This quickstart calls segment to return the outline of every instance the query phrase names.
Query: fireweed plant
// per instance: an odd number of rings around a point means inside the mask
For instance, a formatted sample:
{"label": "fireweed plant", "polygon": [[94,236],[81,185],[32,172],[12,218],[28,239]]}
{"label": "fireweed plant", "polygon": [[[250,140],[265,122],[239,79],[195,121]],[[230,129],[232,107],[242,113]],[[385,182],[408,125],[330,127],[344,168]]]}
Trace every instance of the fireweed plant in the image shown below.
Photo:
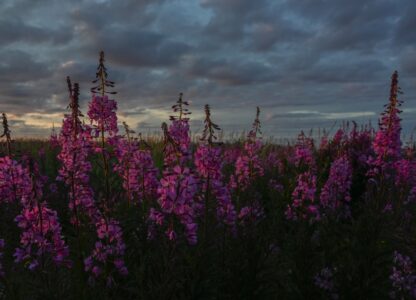
{"label": "fireweed plant", "polygon": [[[165,224],[166,228],[165,233],[169,240],[174,241],[178,239],[178,233],[176,229],[178,223],[180,223],[186,239],[191,246],[197,243],[197,238],[198,225],[196,221],[197,217],[197,213],[201,208],[201,204],[197,197],[197,188],[198,184],[196,174],[187,166],[191,157],[190,151],[189,119],[187,116],[191,114],[187,108],[188,102],[183,100],[182,92],[176,104],[172,106],[173,111],[179,115],[170,117],[171,123],[169,127],[163,122],[162,127],[164,134],[164,167],[162,176],[158,190],[158,203],[161,210],[151,209],[149,219],[152,222],[160,226]],[[149,237],[153,236],[154,227],[149,230]]]}
{"label": "fireweed plant", "polygon": [[61,149],[58,158],[62,163],[57,180],[64,181],[69,188],[69,209],[71,212],[71,223],[74,224],[78,232],[83,219],[93,224],[98,221],[100,214],[95,203],[93,191],[89,183],[90,178],[89,174],[92,168],[91,163],[87,160],[92,150],[92,145],[90,135],[91,128],[82,124],[80,117],[83,117],[79,105],[79,87],[76,82],[73,87],[69,77],[67,79],[70,102],[68,106],[70,113],[64,116],[61,132],[58,138],[58,141]]}
{"label": "fireweed plant", "polygon": [[195,152],[194,164],[198,173],[203,209],[204,236],[206,237],[209,226],[209,218],[210,210],[215,207],[213,204],[216,202],[216,214],[218,221],[232,228],[235,226],[236,218],[236,211],[231,198],[231,194],[224,183],[224,177],[222,173],[223,165],[221,144],[217,142],[216,131],[220,131],[220,127],[211,120],[211,114],[209,105],[205,105],[205,112],[204,129],[198,147]]}
{"label": "fireweed plant", "polygon": [[[264,175],[264,170],[260,160],[259,153],[262,148],[262,142],[259,135],[261,135],[260,108],[257,106],[255,119],[244,143],[242,151],[236,161],[234,174],[230,177],[229,187],[234,193],[236,200],[236,205],[240,222],[255,221],[263,217],[263,209],[260,202],[260,196],[257,192],[253,191],[253,185],[256,179]],[[249,193],[249,199],[243,202],[242,193]]]}
{"label": "fireweed plant", "polygon": [[84,117],[81,111],[80,86],[68,79],[69,104],[59,132],[54,131],[49,142],[11,140],[12,122],[2,113],[0,172],[0,299],[4,295],[6,299],[225,299],[416,299],[415,248],[416,180],[415,147],[412,141],[406,144],[401,140],[401,127],[398,73],[394,72],[391,79],[390,95],[377,127],[346,122],[332,132],[323,132],[321,139],[302,133],[294,143],[274,144],[261,138],[260,108],[256,114],[250,133],[237,142],[221,142],[221,133],[209,106],[205,106],[204,126],[199,139],[191,142],[189,103],[181,94],[172,108],[174,113],[169,122],[162,125],[163,139],[145,138],[137,134],[124,122],[124,133],[118,131],[117,102],[113,99],[115,83],[109,81],[103,51],[100,57],[88,110]]}
{"label": "fireweed plant", "polygon": [[23,207],[21,214],[16,217],[15,220],[22,231],[20,242],[20,247],[16,249],[14,256],[17,263],[23,262],[31,272],[38,268],[44,268],[49,259],[58,266],[63,265],[69,268],[72,264],[68,258],[69,254],[69,249],[64,240],[61,232],[62,230],[57,216],[57,212],[49,208],[46,201],[42,201],[43,193],[44,178],[40,176],[37,164],[33,162],[29,162],[31,171],[31,190],[26,192],[28,194],[21,198],[21,203]]}
{"label": "fireweed plant", "polygon": [[299,174],[297,176],[296,186],[292,193],[292,201],[291,205],[288,205],[285,213],[287,218],[291,220],[299,220],[306,219],[312,222],[320,220],[320,212],[316,197],[317,187],[317,168],[314,156],[313,154],[314,148],[313,140],[305,135],[302,131],[298,137],[298,141],[295,148],[294,159],[294,165],[299,170]]}
{"label": "fireweed plant", "polygon": [[111,194],[110,172],[112,167],[110,159],[115,156],[113,148],[119,140],[117,122],[117,101],[108,98],[108,94],[113,95],[117,92],[105,90],[114,87],[114,82],[107,80],[108,74],[107,69],[104,65],[104,52],[100,51],[99,64],[97,68],[96,79],[92,82],[99,84],[91,88],[92,98],[88,105],[88,115],[91,125],[91,139],[98,139],[98,141],[92,142],[93,152],[100,155],[102,159],[99,165],[102,169],[104,177],[104,194],[99,202],[99,207],[100,215],[95,224],[98,239],[92,252],[84,261],[85,265],[85,270],[91,274],[89,282],[93,283],[98,279],[104,279],[108,288],[115,284],[114,278],[115,274],[126,276],[128,272],[124,262],[125,246],[122,236],[122,230],[118,221],[111,216],[114,203],[114,199]]}
{"label": "fireweed plant", "polygon": [[132,203],[135,204],[145,206],[148,201],[156,196],[159,183],[157,178],[158,174],[158,170],[154,165],[149,146],[141,139],[131,137],[135,132],[129,128],[129,126],[123,121],[123,125],[125,129],[125,138],[118,141],[116,148],[117,163],[114,167],[114,170],[119,174],[122,179],[122,185],[126,193],[129,205]]}
{"label": "fireweed plant", "polygon": [[3,132],[0,138],[3,138],[3,136],[6,140],[6,142],[7,156],[11,157],[11,141],[12,143],[11,136],[11,132],[9,128],[8,121],[6,113],[2,113],[2,122]]}

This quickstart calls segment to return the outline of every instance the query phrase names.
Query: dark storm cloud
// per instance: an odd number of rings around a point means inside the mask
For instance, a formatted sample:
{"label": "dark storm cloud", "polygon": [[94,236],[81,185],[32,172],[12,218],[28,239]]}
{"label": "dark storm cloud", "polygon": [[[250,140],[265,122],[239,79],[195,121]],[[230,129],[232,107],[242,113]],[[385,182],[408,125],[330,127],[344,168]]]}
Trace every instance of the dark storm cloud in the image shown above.
{"label": "dark storm cloud", "polygon": [[365,122],[369,119],[375,120],[387,100],[391,73],[398,68],[400,84],[405,93],[402,97],[408,110],[403,114],[405,130],[409,130],[416,119],[411,112],[416,109],[410,100],[416,96],[415,2],[411,0],[313,0],[282,1],[264,0],[205,0],[195,1],[177,0],[169,1],[157,0],[93,0],[55,1],[5,0],[0,9],[0,110],[9,112],[14,119],[15,132],[38,134],[48,132],[51,122],[58,123],[65,110],[68,97],[65,79],[67,75],[80,84],[82,109],[86,109],[92,80],[95,76],[99,50],[105,50],[110,79],[115,80],[121,119],[131,123],[132,128],[158,129],[160,122],[169,117],[171,104],[176,101],[179,92],[183,92],[192,105],[195,131],[201,126],[203,104],[211,104],[217,122],[232,131],[244,129],[248,130],[252,121],[255,106],[261,106],[265,134],[293,135],[301,129],[307,130],[312,127],[330,127],[343,120],[354,119]]}
{"label": "dark storm cloud", "polygon": [[0,55],[2,59],[0,66],[0,81],[4,82],[20,84],[18,83],[24,83],[28,81],[37,80],[50,76],[52,72],[48,68],[47,64],[36,61],[33,56],[26,52],[19,50],[6,50],[0,52]]}
{"label": "dark storm cloud", "polygon": [[0,42],[3,46],[11,43],[18,42],[23,42],[31,44],[36,44],[44,42],[49,42],[56,45],[63,44],[69,42],[72,38],[71,32],[68,28],[64,27],[52,29],[38,27],[29,25],[20,20],[0,20]]}
{"label": "dark storm cloud", "polygon": [[222,59],[210,59],[203,58],[195,60],[189,70],[190,75],[194,77],[200,77],[210,79],[225,85],[243,85],[255,83],[264,83],[277,79],[272,68],[268,67],[263,64],[258,62],[242,61],[234,61]]}
{"label": "dark storm cloud", "polygon": [[397,25],[394,29],[395,31],[395,38],[394,42],[398,43],[400,45],[414,45],[416,38],[416,33],[414,29],[416,26],[416,19],[415,15],[416,7],[416,1],[408,1],[405,6],[401,6],[400,8],[403,14],[398,20]]}
{"label": "dark storm cloud", "polygon": [[[161,34],[148,31],[132,30],[124,29],[122,30],[112,30],[108,31],[104,34],[100,35],[92,46],[96,45],[106,49],[109,54],[108,58],[116,63],[124,66],[139,67],[157,67],[161,66],[166,67],[178,63],[182,55],[186,53],[190,48],[187,44],[175,41],[171,41],[165,36]],[[121,53],[119,49],[125,49]]]}

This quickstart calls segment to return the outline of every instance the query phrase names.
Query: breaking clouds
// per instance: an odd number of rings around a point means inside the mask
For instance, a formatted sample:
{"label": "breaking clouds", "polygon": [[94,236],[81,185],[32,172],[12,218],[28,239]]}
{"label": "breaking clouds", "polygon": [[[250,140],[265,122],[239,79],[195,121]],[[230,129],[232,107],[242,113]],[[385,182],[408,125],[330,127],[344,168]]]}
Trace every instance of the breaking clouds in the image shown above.
{"label": "breaking clouds", "polygon": [[104,50],[110,79],[116,81],[117,99],[119,105],[120,119],[128,122],[132,128],[145,132],[158,130],[160,123],[168,117],[170,108],[181,91],[191,103],[194,133],[201,130],[204,104],[211,104],[214,121],[231,133],[250,129],[256,106],[261,106],[264,135],[279,137],[293,137],[301,130],[334,127],[346,120],[356,120],[364,124],[370,120],[376,125],[378,115],[388,99],[390,76],[397,68],[402,89],[404,131],[407,135],[412,131],[416,120],[416,30],[416,2],[412,0],[313,0],[282,1],[266,0],[205,0],[195,1],[173,0],[89,0],[57,1],[4,0],[0,8],[0,110],[9,113],[13,132],[19,136],[40,136],[49,134],[53,122],[58,128],[68,101],[65,79],[67,75],[80,84],[84,112],[89,100],[89,89],[94,78],[100,49]]}

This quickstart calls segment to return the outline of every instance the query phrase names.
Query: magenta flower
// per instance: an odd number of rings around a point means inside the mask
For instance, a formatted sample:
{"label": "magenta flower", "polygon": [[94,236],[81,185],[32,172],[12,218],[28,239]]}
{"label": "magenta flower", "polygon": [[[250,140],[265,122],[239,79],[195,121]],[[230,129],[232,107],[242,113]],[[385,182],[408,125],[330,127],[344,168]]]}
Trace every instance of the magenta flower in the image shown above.
{"label": "magenta flower", "polygon": [[166,234],[170,240],[176,240],[177,235],[172,226],[176,219],[182,226],[189,244],[194,245],[197,241],[197,228],[195,206],[195,199],[197,191],[197,181],[195,177],[188,168],[177,165],[171,171],[165,170],[157,191],[159,196],[158,203],[160,207],[160,211],[155,209],[150,210],[149,220],[151,224],[149,227],[149,238],[153,237],[155,233],[155,225],[160,226],[167,225]]}
{"label": "magenta flower", "polygon": [[[180,92],[179,98],[175,105],[172,106],[174,112],[179,114],[176,116],[170,116],[171,124],[167,129],[166,123],[162,124],[162,129],[164,130],[165,142],[164,155],[165,153],[164,162],[165,167],[171,168],[178,164],[185,164],[191,157],[191,153],[189,148],[191,140],[189,133],[189,117],[186,117],[191,114],[188,108],[189,103],[182,100],[183,94]],[[165,140],[169,138],[169,141]]]}
{"label": "magenta flower", "polygon": [[238,219],[241,225],[248,226],[252,226],[257,222],[265,217],[264,209],[259,205],[258,201],[254,201],[250,206],[246,206],[242,207],[238,215]]}
{"label": "magenta flower", "polygon": [[292,220],[310,220],[311,222],[315,221],[320,220],[320,213],[318,205],[315,203],[316,191],[316,175],[314,175],[309,171],[298,175],[297,181],[297,185],[295,189],[292,193],[292,204],[287,206],[286,212],[285,212],[287,219]]}
{"label": "magenta flower", "polygon": [[262,147],[262,144],[260,140],[253,141],[249,140],[244,144],[244,149],[242,154],[237,158],[235,172],[231,179],[230,183],[230,187],[234,189],[238,188],[242,191],[244,191],[253,183],[255,179],[260,177],[264,175],[264,170],[261,161],[259,157],[259,153]]}
{"label": "magenta flower", "polygon": [[416,182],[416,176],[415,172],[416,170],[416,166],[415,161],[407,159],[401,159],[397,161],[396,161],[393,166],[395,170],[396,177],[395,178],[395,186],[399,188],[404,188],[411,187],[415,186]]}
{"label": "magenta flower", "polygon": [[66,114],[64,118],[61,132],[58,138],[61,150],[57,157],[62,163],[57,180],[63,181],[69,187],[69,208],[72,214],[71,221],[74,225],[79,226],[81,217],[83,215],[87,216],[94,225],[99,217],[99,213],[95,205],[93,193],[92,189],[89,184],[89,174],[92,169],[91,163],[87,160],[92,150],[92,142],[90,136],[90,128],[82,124],[79,118],[82,115],[79,109],[78,97],[79,93],[77,84],[74,84],[74,90],[68,77],[68,83],[71,102],[69,106],[71,109],[71,114]]}
{"label": "magenta flower", "polygon": [[392,299],[412,299],[416,298],[416,274],[410,257],[403,255],[396,251],[395,251],[393,260],[394,264],[390,278],[392,285],[393,289],[390,294]]}
{"label": "magenta flower", "polygon": [[223,160],[224,164],[234,164],[239,156],[241,155],[241,151],[242,152],[240,147],[228,147],[230,148],[226,148],[223,153]]}
{"label": "magenta flower", "polygon": [[319,207],[315,202],[317,186],[316,165],[315,159],[313,155],[314,147],[313,140],[301,132],[298,137],[298,140],[295,148],[294,163],[301,171],[297,178],[296,186],[292,194],[292,203],[288,205],[285,214],[287,219],[294,220],[301,220],[306,219],[311,222],[320,220],[320,214]]}
{"label": "magenta flower", "polygon": [[91,255],[84,260],[85,267],[85,271],[89,272],[91,276],[89,281],[93,282],[98,279],[101,278],[105,280],[108,286],[111,286],[114,282],[114,277],[116,273],[123,276],[127,276],[128,272],[123,259],[126,247],[122,238],[122,231],[118,222],[112,219],[107,220],[102,217],[96,224],[97,235],[99,240],[95,243],[95,247]]}
{"label": "magenta flower", "polygon": [[117,111],[117,101],[109,99],[107,95],[101,96],[93,95],[91,101],[88,106],[88,116],[90,119],[94,129],[93,132],[93,136],[97,137],[107,131],[110,137],[114,137],[118,133],[117,120],[116,109]]}
{"label": "magenta flower", "polygon": [[348,158],[345,154],[331,164],[329,176],[327,181],[322,189],[320,197],[320,202],[322,207],[331,211],[334,211],[351,201],[350,190],[352,182],[352,168]]}
{"label": "magenta flower", "polygon": [[30,196],[31,190],[31,181],[29,171],[27,168],[22,167],[22,165],[11,159],[11,158],[7,156],[0,158],[0,203],[3,202],[8,203],[17,201],[20,202],[20,201],[27,202]]}
{"label": "magenta flower", "polygon": [[[373,143],[373,145],[375,156],[370,159],[369,163],[373,166],[373,170],[369,172],[370,177],[380,173],[385,173],[392,166],[390,165],[401,158],[401,141],[400,137],[401,129],[401,120],[399,116],[401,112],[399,108],[402,102],[398,98],[398,93],[400,93],[400,89],[398,86],[398,74],[396,70],[392,76],[389,102],[386,107],[385,111],[381,114],[381,118],[379,122],[379,129],[376,133]],[[386,173],[385,176],[390,175]]]}
{"label": "magenta flower", "polygon": [[[200,144],[195,153],[195,165],[202,185],[201,194],[204,199],[209,191],[217,202],[217,218],[225,224],[232,226],[235,224],[236,216],[236,212],[233,204],[231,200],[231,195],[229,189],[224,186],[223,181],[223,177],[221,172],[223,163],[222,160],[221,149],[212,145]],[[205,200],[203,206],[207,205]]]}
{"label": "magenta flower", "polygon": [[313,139],[310,138],[305,136],[304,132],[303,131],[299,134],[297,143],[295,148],[294,159],[294,163],[296,167],[306,167],[312,170],[316,168],[316,163],[314,158],[313,153],[314,148]]}
{"label": "magenta flower", "polygon": [[284,172],[284,166],[283,162],[279,159],[278,154],[277,152],[273,151],[267,155],[267,156],[265,160],[263,160],[263,168],[269,172],[273,172],[277,171],[280,175],[281,174]]}
{"label": "magenta flower", "polygon": [[149,150],[142,150],[136,142],[130,142],[127,140],[120,139],[117,145],[116,155],[118,162],[113,168],[121,177],[123,181],[123,187],[127,194],[127,196],[130,201],[134,200],[135,202],[140,203],[147,199],[147,201],[157,196],[157,190],[159,183],[157,178],[158,174],[158,170],[154,165],[153,159]]}
{"label": "magenta flower", "polygon": [[180,119],[176,120],[173,120],[171,124],[168,129],[169,135],[173,142],[166,144],[164,152],[165,153],[164,162],[165,167],[172,167],[177,164],[183,164],[191,158],[191,154],[189,150],[190,143],[189,128],[188,119]]}
{"label": "magenta flower", "polygon": [[53,261],[57,265],[62,265],[70,267],[71,263],[68,258],[69,254],[69,250],[64,241],[61,232],[61,227],[58,220],[56,212],[48,208],[45,202],[41,202],[32,206],[28,205],[24,207],[20,215],[15,218],[19,228],[23,230],[20,240],[20,248],[17,248],[14,255],[16,262],[24,262],[30,270],[34,270],[41,265],[45,255],[50,255]]}

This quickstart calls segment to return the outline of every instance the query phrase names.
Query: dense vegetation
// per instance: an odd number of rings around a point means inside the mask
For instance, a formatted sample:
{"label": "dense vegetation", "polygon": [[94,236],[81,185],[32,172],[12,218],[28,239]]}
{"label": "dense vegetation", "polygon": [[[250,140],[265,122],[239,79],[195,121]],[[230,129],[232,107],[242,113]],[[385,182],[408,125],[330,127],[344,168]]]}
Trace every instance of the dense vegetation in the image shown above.
{"label": "dense vegetation", "polygon": [[189,134],[189,106],[180,94],[169,124],[162,123],[163,138],[150,140],[137,135],[124,123],[124,133],[119,132],[116,101],[110,99],[114,82],[108,80],[102,52],[86,118],[79,109],[79,86],[68,78],[69,104],[60,133],[52,135],[50,141],[13,141],[6,114],[3,114],[3,146],[0,158],[0,289],[4,299],[355,299],[416,298],[416,275],[412,262],[416,258],[415,221],[416,173],[415,148],[411,145],[403,146],[400,137],[398,72],[393,73],[389,101],[381,115],[379,128],[359,127],[354,123],[342,127],[332,137],[327,135],[318,140],[301,133],[294,145],[278,145],[261,142],[261,117],[259,108],[251,129],[245,140],[225,143],[217,141],[218,125],[213,121],[209,105],[205,107],[205,130],[197,143],[192,143]]}

